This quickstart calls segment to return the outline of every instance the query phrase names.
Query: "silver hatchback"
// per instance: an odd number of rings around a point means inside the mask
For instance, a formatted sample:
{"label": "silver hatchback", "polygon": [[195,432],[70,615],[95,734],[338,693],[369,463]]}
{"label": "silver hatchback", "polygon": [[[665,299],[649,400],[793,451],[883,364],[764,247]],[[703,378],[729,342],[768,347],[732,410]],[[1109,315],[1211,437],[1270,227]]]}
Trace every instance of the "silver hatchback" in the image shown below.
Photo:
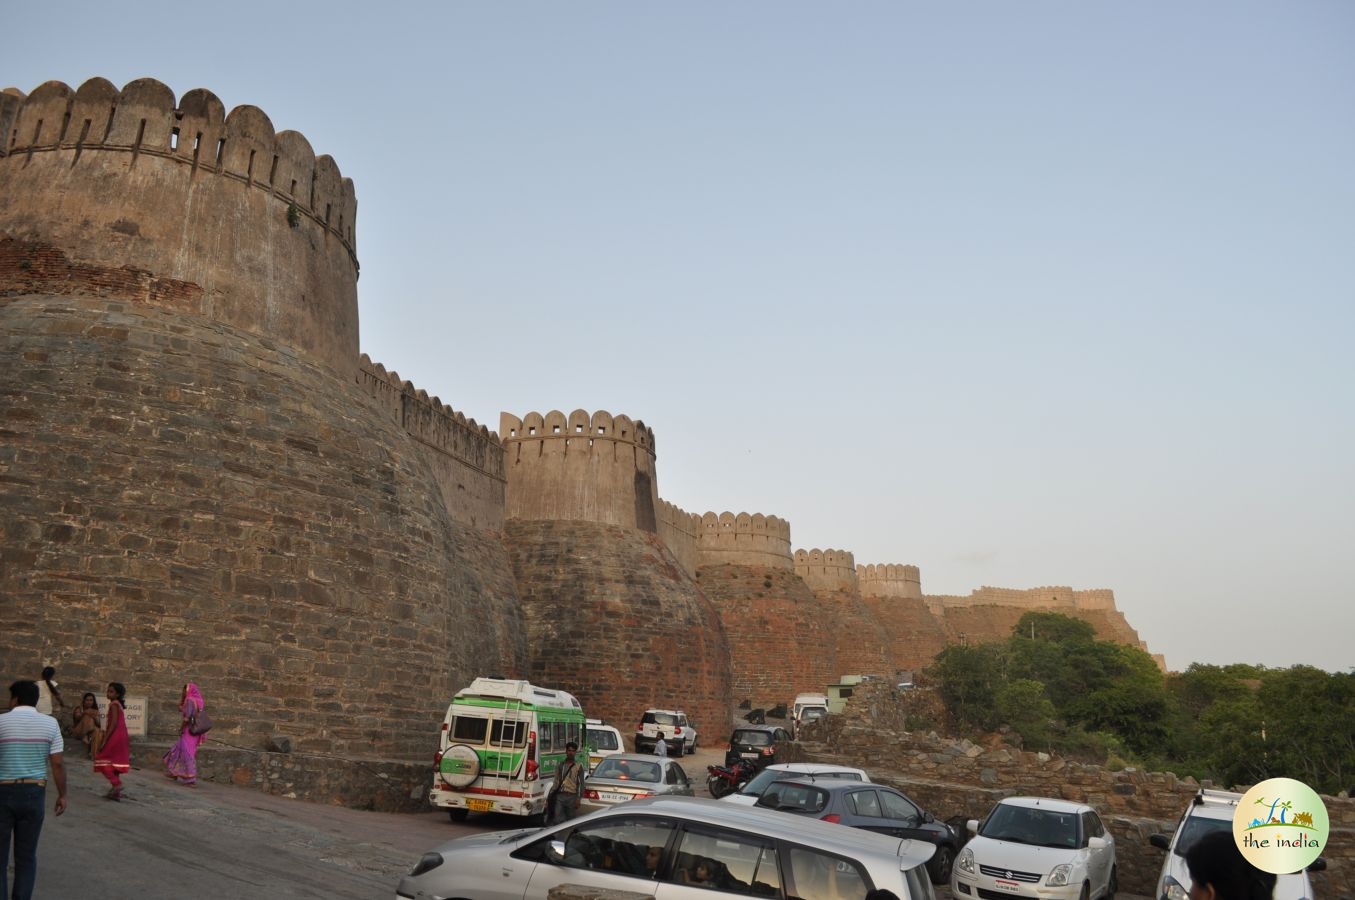
{"label": "silver hatchback", "polygon": [[714,900],[720,896],[815,900],[863,900],[871,889],[889,889],[901,900],[935,900],[924,865],[935,850],[932,844],[842,828],[833,824],[699,798],[674,797],[641,800],[620,804],[555,826],[475,835],[452,840],[425,854],[398,886],[395,897],[405,900],[431,900],[453,897],[469,900],[546,900],[551,888],[568,883],[591,889],[639,892],[663,900]]}

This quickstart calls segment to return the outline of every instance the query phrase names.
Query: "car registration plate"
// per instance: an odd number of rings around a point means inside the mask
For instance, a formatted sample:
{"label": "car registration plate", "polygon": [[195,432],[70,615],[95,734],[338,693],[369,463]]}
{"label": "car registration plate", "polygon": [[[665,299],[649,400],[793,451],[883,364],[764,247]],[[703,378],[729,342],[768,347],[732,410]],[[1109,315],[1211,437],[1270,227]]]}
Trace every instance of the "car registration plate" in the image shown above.
{"label": "car registration plate", "polygon": [[482,799],[467,799],[467,805],[470,811],[479,812],[485,812],[492,811],[493,807],[493,801]]}
{"label": "car registration plate", "polygon": [[601,800],[613,802],[623,802],[630,799],[630,795],[618,792],[612,792],[604,791],[599,794]]}
{"label": "car registration plate", "polygon": [[1018,883],[1001,879],[995,879],[995,887],[1000,890],[1011,893],[1018,893],[1020,888]]}
{"label": "car registration plate", "polygon": [[756,751],[752,752],[743,752],[739,755],[743,758],[748,759],[757,759],[759,755]]}

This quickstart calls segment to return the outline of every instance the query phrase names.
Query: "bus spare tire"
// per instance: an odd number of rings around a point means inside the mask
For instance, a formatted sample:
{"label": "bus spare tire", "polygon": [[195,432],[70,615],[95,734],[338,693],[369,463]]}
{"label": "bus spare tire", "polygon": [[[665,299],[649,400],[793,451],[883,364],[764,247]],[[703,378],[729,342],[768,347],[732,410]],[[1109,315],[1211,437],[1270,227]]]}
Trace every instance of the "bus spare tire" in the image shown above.
{"label": "bus spare tire", "polygon": [[441,778],[454,788],[464,788],[472,784],[480,774],[480,760],[475,750],[465,744],[457,744],[448,748],[443,755],[441,765]]}

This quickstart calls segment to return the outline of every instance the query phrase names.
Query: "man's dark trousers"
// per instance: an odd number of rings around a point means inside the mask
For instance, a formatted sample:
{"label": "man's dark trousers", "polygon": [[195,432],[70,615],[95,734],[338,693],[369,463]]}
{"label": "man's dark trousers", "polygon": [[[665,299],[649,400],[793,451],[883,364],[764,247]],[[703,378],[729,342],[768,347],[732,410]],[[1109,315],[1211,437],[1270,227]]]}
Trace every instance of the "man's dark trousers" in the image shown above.
{"label": "man's dark trousers", "polygon": [[0,784],[0,900],[9,900],[8,865],[12,838],[15,857],[15,873],[12,900],[29,900],[33,894],[37,863],[37,847],[45,813],[45,786],[37,784]]}

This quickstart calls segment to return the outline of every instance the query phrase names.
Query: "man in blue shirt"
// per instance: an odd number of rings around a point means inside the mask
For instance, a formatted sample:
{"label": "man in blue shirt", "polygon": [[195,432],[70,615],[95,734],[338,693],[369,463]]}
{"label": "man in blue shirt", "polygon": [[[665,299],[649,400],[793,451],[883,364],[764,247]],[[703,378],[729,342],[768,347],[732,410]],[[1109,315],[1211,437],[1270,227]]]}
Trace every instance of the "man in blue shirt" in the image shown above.
{"label": "man in blue shirt", "polygon": [[15,855],[13,900],[30,900],[36,877],[37,845],[45,814],[45,791],[49,764],[58,795],[54,809],[56,816],[63,814],[68,803],[63,757],[64,743],[56,720],[35,710],[39,695],[38,685],[33,681],[21,680],[10,685],[9,711],[0,716],[0,898],[11,897],[7,880],[11,837]]}

